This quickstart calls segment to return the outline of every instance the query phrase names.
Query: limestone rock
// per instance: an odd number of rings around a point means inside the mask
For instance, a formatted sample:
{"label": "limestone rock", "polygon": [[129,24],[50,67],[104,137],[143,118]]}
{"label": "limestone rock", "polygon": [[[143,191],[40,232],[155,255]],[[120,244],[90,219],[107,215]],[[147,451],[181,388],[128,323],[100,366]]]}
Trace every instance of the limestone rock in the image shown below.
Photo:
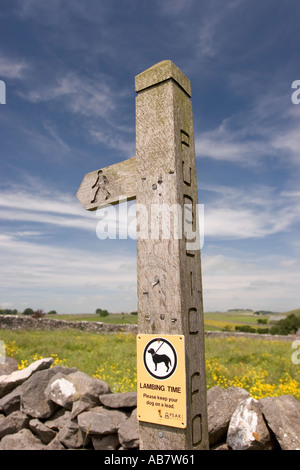
{"label": "limestone rock", "polygon": [[239,403],[231,418],[227,435],[227,443],[229,448],[233,450],[271,450],[274,446],[270,433],[266,425],[261,411],[257,404],[257,400],[251,397],[249,397]]}
{"label": "limestone rock", "polygon": [[137,416],[137,410],[135,409],[132,413],[130,417],[122,422],[119,428],[118,432],[119,440],[121,444],[124,449],[128,449],[137,448],[139,444],[139,430]]}
{"label": "limestone rock", "polygon": [[6,395],[0,399],[0,410],[6,415],[8,415],[14,411],[20,410],[21,394],[22,389],[22,385],[20,385],[11,392]]}
{"label": "limestone rock", "polygon": [[29,429],[23,429],[15,434],[8,435],[3,438],[0,443],[0,450],[43,450],[45,447],[37,437],[35,437]]}
{"label": "limestone rock", "polygon": [[211,448],[211,450],[215,450],[219,451],[220,449],[220,451],[229,450],[227,443],[222,443],[220,444],[220,443],[215,446]]}
{"label": "limestone rock", "polygon": [[73,403],[71,414],[71,419],[73,419],[77,417],[80,413],[87,410],[91,406],[90,403],[79,400]]}
{"label": "limestone rock", "polygon": [[112,434],[117,432],[119,427],[123,421],[127,418],[126,414],[118,410],[110,410],[103,407],[95,407],[78,415],[77,417],[79,426],[85,433],[101,435]]}
{"label": "limestone rock", "polygon": [[18,363],[16,359],[8,357],[5,357],[5,362],[1,362],[0,360],[0,376],[3,375],[8,375],[17,370],[18,370]]}
{"label": "limestone rock", "polygon": [[51,429],[58,431],[63,427],[64,427],[67,422],[71,419],[70,415],[71,415],[70,411],[66,411],[65,409],[60,409],[56,412],[55,412],[51,419],[46,421],[45,422],[44,424]]}
{"label": "limestone rock", "polygon": [[241,401],[250,396],[248,392],[238,387],[231,387],[225,390],[224,390],[219,387],[214,387],[208,391],[207,398],[209,442],[211,447],[217,443],[226,441],[226,435],[231,417],[236,408]]}
{"label": "limestone rock", "polygon": [[61,443],[57,437],[57,435],[45,448],[45,450],[66,450],[66,449]]}
{"label": "limestone rock", "polygon": [[59,366],[56,366],[50,369],[38,372],[37,372],[24,383],[22,387],[21,400],[21,410],[27,414],[34,418],[49,418],[57,408],[56,404],[48,398],[45,392],[49,382],[57,373],[64,372],[65,375],[72,372],[75,370]]}
{"label": "limestone rock", "polygon": [[[0,400],[0,450],[54,450],[77,449],[114,450],[139,449],[139,433],[136,404],[136,393],[111,393],[109,385],[105,382],[73,369],[58,366],[50,368],[52,360],[44,362],[36,361],[23,376],[11,381],[12,375],[23,371],[16,371],[9,374],[0,376],[1,390],[8,391]],[[300,404],[293,396],[269,397],[256,401],[245,390],[234,387],[224,390],[219,387],[214,387],[207,392],[210,450],[225,450],[280,449],[289,450],[300,449]]]}
{"label": "limestone rock", "polygon": [[41,422],[41,421],[37,419],[33,419],[29,421],[29,426],[31,430],[34,434],[38,436],[42,443],[47,444],[56,436],[56,432],[51,429]]}
{"label": "limestone rock", "polygon": [[135,392],[128,392],[126,393],[112,393],[99,396],[100,403],[109,408],[133,408],[137,406],[137,393]]}
{"label": "limestone rock", "polygon": [[96,450],[116,450],[119,446],[120,445],[119,438],[117,433],[106,435],[100,437],[95,435],[91,436],[93,447]]}
{"label": "limestone rock", "polygon": [[27,426],[29,422],[29,420],[28,416],[20,411],[14,411],[8,416],[0,421],[0,439],[9,434],[14,434],[19,432],[19,431]]}
{"label": "limestone rock", "polygon": [[110,388],[108,384],[100,379],[91,377],[84,373],[79,371],[67,375],[59,374],[50,381],[45,392],[47,397],[55,403],[70,410],[71,410],[74,402],[79,400],[87,402],[94,406],[99,404],[99,395],[110,393]]}
{"label": "limestone rock", "polygon": [[266,420],[268,425],[274,434],[282,450],[300,450],[300,402],[290,395],[283,395],[285,396],[261,398],[258,402],[258,404]]}
{"label": "limestone rock", "polygon": [[0,375],[0,398],[7,394],[24,382],[35,373],[42,370],[49,368],[53,362],[53,358],[45,358],[36,361],[31,364],[26,368],[21,370],[17,370],[13,372],[8,375]]}
{"label": "limestone rock", "polygon": [[79,427],[77,423],[73,420],[68,420],[60,430],[57,435],[57,438],[61,444],[62,444],[67,448],[74,449],[78,449],[84,447],[89,442],[89,438]]}
{"label": "limestone rock", "polygon": [[216,400],[224,395],[224,391],[221,387],[217,386],[214,386],[207,391],[207,406],[212,406],[212,405]]}

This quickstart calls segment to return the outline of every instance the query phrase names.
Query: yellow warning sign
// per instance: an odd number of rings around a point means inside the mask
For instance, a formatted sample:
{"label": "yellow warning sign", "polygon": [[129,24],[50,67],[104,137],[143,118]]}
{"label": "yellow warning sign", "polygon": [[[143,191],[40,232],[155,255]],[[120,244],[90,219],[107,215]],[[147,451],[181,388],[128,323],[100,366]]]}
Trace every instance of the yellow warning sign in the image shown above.
{"label": "yellow warning sign", "polygon": [[180,335],[157,335],[137,334],[137,415],[139,420],[152,423],[181,428],[186,428],[186,405],[185,372],[185,357],[184,336]]}

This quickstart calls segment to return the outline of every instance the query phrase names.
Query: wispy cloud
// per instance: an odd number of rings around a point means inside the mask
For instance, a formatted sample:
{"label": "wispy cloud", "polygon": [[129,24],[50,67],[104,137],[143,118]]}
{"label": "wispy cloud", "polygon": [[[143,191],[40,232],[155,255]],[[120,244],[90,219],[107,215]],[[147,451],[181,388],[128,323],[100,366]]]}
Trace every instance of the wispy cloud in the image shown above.
{"label": "wispy cloud", "polygon": [[[127,275],[127,281],[132,282],[136,273],[129,273],[132,268],[132,261],[130,256],[110,253],[102,253],[98,263],[95,263],[95,255],[92,251],[63,247],[54,247],[50,245],[26,241],[21,238],[14,235],[1,235],[0,240],[0,246],[3,251],[4,260],[3,267],[8,275],[3,277],[2,288],[6,286],[5,279],[8,281],[7,286],[10,286],[10,279],[12,275],[18,277],[18,285],[30,285],[34,281],[36,286],[45,286],[49,287],[58,286],[64,287],[65,286],[73,287],[86,285],[88,283],[103,285],[108,288],[112,277],[118,282],[125,281]],[[27,273],[29,276],[23,275]]]}
{"label": "wispy cloud", "polygon": [[[210,197],[205,205],[205,216],[204,220],[205,232],[205,239],[240,239],[263,238],[269,235],[286,232],[300,222],[300,208],[299,191],[287,190],[279,191],[275,188],[268,186],[254,184],[239,188],[206,183],[201,185],[202,192]],[[39,181],[32,181],[30,187],[21,187],[13,185],[8,189],[0,190],[0,220],[13,221],[20,221],[35,224],[45,224],[57,226],[96,231],[96,226],[100,216],[100,212],[88,212],[83,209],[75,196],[50,188],[43,187],[43,182]],[[122,217],[123,211],[118,222],[123,231],[126,221]],[[25,230],[37,230],[32,227]],[[131,218],[133,213],[130,208]],[[110,217],[114,217],[115,211]]]}
{"label": "wispy cloud", "polygon": [[20,92],[22,98],[33,103],[56,101],[64,104],[73,113],[89,117],[95,117],[99,116],[104,117],[113,110],[115,106],[114,101],[114,95],[109,86],[102,78],[92,79],[85,76],[80,77],[68,71],[65,75],[56,78],[55,83],[36,84],[29,92]]}
{"label": "wispy cloud", "polygon": [[275,188],[259,185],[250,185],[245,188],[233,188],[222,186],[207,185],[204,189],[212,195],[212,199],[209,203],[205,205],[205,238],[209,240],[211,237],[219,239],[240,239],[263,238],[274,234],[283,233],[300,223],[300,200],[296,193],[277,192]]}
{"label": "wispy cloud", "polygon": [[249,166],[257,164],[262,154],[270,153],[271,150],[266,142],[261,142],[255,139],[248,139],[237,130],[231,130],[228,126],[225,120],[221,125],[214,129],[197,135],[195,141],[196,153],[196,157],[204,157],[231,162],[235,162],[247,166]]}
{"label": "wispy cloud", "polygon": [[284,254],[274,257],[266,256],[253,257],[245,255],[237,256],[228,256],[219,254],[211,255],[204,254],[202,261],[204,304],[205,311],[222,311],[232,308],[251,308],[255,310],[262,309],[277,311],[286,311],[297,307],[299,303],[298,287],[300,280],[299,271],[300,259],[294,260],[292,264],[285,262]]}
{"label": "wispy cloud", "polygon": [[[112,253],[98,253],[98,261],[95,263],[95,252],[68,247],[57,247],[33,241],[27,241],[15,235],[0,235],[0,242],[2,273],[2,280],[0,290],[2,303],[6,302],[12,304],[19,309],[29,303],[32,308],[56,309],[63,313],[94,312],[98,306],[108,306],[116,311],[133,309],[135,305],[136,283],[136,271],[131,258],[128,254]],[[114,291],[120,286],[119,294]]]}
{"label": "wispy cloud", "polygon": [[99,142],[103,144],[108,148],[118,150],[124,153],[124,159],[129,158],[135,156],[135,142],[134,138],[130,141],[123,139],[117,132],[117,136],[110,130],[105,131],[93,128],[88,131],[90,135],[95,142]]}
{"label": "wispy cloud", "polygon": [[205,157],[220,161],[226,161],[236,163],[243,166],[251,166],[264,163],[266,157],[271,157],[284,164],[299,167],[299,147],[300,117],[298,109],[293,109],[287,90],[289,90],[289,82],[279,87],[271,87],[262,94],[262,89],[257,94],[249,88],[249,93],[253,94],[252,102],[243,107],[242,111],[238,111],[227,116],[216,126],[203,132],[197,132],[195,139],[196,157]]}
{"label": "wispy cloud", "polygon": [[[86,247],[81,249],[61,244],[48,245],[45,241],[49,226],[80,231],[91,230],[96,234],[97,217],[83,210],[70,195],[51,188],[45,189],[41,181],[36,181],[35,188],[12,186],[9,191],[0,191],[0,221],[5,222],[6,230],[0,235],[0,250],[2,254],[2,277],[1,294],[4,302],[10,302],[13,297],[18,307],[29,298],[34,298],[36,308],[54,308],[57,304],[66,311],[94,311],[99,302],[117,310],[133,309],[136,296],[136,254],[107,251],[96,253]],[[265,186],[248,187],[244,189],[208,185],[205,189],[211,193],[211,202],[205,206],[205,238],[203,260],[204,305],[206,310],[223,310],[227,308],[244,307],[283,310],[297,306],[299,279],[299,260],[283,253],[276,257],[267,256],[253,257],[238,252],[229,256],[218,249],[222,240],[257,239],[289,230],[294,223],[300,222],[300,208],[298,191],[283,191],[278,198],[272,188]],[[18,230],[9,230],[10,222],[18,222]],[[210,245],[211,239],[220,244],[212,251]],[[14,285],[18,285],[18,293],[13,293]]]}
{"label": "wispy cloud", "polygon": [[19,79],[23,77],[24,73],[28,68],[29,67],[27,62],[23,59],[16,59],[2,55],[0,55],[0,77],[2,78],[13,79]]}
{"label": "wispy cloud", "polygon": [[68,144],[60,137],[59,133],[54,124],[48,121],[44,123],[44,127],[45,129],[50,135],[58,145],[63,151],[70,152],[70,148]]}
{"label": "wispy cloud", "polygon": [[81,230],[95,230],[96,222],[93,215],[84,210],[76,200],[75,194],[73,198],[69,195],[55,190],[43,190],[37,186],[36,188],[26,189],[12,185],[10,189],[0,191],[0,220],[5,221],[20,221],[28,223],[28,227],[32,224],[44,224],[65,227],[75,228]]}
{"label": "wispy cloud", "polygon": [[[31,184],[29,188],[20,187],[12,184],[9,190],[0,190],[0,222],[5,223],[6,227],[2,235],[6,233],[10,234],[9,224],[15,222],[22,224],[22,228],[13,233],[26,236],[42,234],[46,235],[53,228],[75,229],[77,233],[81,231],[86,232],[93,232],[96,240],[98,229],[104,231],[105,238],[134,238],[135,240],[136,235],[133,229],[135,221],[135,207],[134,203],[125,203],[120,206],[113,206],[95,211],[89,212],[84,209],[74,195],[50,188],[44,188],[41,181],[28,177],[28,183],[31,179]],[[101,225],[100,229],[97,224]]]}
{"label": "wispy cloud", "polygon": [[[98,306],[109,307],[110,311],[115,311],[135,309],[136,297],[136,267],[135,258],[128,251],[124,253],[120,247],[113,251],[107,249],[108,244],[97,239],[96,229],[99,221],[99,215],[84,210],[74,196],[51,187],[45,188],[42,181],[35,178],[24,176],[28,186],[12,184],[9,190],[0,190],[0,221],[2,229],[0,240],[2,279],[0,290],[1,302],[13,305],[21,310],[28,306],[49,310],[53,308],[63,312],[73,313],[80,312],[93,312]],[[74,239],[81,241],[87,239],[87,245],[77,248]],[[119,227],[122,231],[122,220]]]}

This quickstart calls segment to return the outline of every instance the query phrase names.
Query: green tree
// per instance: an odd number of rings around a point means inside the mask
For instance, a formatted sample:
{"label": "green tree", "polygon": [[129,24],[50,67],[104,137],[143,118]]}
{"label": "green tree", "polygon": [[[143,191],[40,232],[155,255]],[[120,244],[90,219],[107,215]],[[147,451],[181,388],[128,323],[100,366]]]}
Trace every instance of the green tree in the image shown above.
{"label": "green tree", "polygon": [[255,333],[256,331],[257,330],[253,328],[249,325],[244,325],[242,326],[235,326],[235,330],[239,332]]}
{"label": "green tree", "polygon": [[32,315],[34,312],[32,308],[27,308],[23,311],[23,315]]}
{"label": "green tree", "polygon": [[286,335],[291,334],[295,334],[300,327],[300,317],[295,315],[296,314],[290,314],[284,319],[280,320],[274,325],[270,328],[270,334]]}
{"label": "green tree", "polygon": [[19,312],[15,309],[11,310],[13,309],[1,309],[0,312],[0,314],[5,315],[17,315],[18,313]]}
{"label": "green tree", "polygon": [[101,317],[105,317],[109,315],[109,312],[106,310],[98,308],[96,311],[96,314],[100,315]]}
{"label": "green tree", "polygon": [[260,324],[267,324],[268,322],[268,318],[259,318],[258,320],[257,318],[257,323]]}
{"label": "green tree", "polygon": [[267,328],[257,328],[256,332],[260,334],[269,334],[269,329]]}

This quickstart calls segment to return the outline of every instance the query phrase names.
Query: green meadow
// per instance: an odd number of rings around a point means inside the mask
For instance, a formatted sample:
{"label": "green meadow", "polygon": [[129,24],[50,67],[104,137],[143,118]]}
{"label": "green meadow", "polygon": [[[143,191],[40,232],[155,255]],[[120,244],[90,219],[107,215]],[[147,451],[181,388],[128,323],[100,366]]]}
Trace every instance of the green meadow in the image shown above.
{"label": "green meadow", "polygon": [[[16,358],[20,368],[24,368],[32,362],[42,357],[53,357],[55,365],[61,365],[69,367],[75,367],[89,375],[101,378],[109,383],[113,392],[136,391],[136,340],[135,335],[127,333],[103,334],[90,333],[71,329],[66,331],[58,331],[52,332],[44,330],[36,331],[26,330],[20,331],[0,330],[0,339],[5,343],[6,355]],[[300,364],[293,364],[292,355],[296,351],[292,347],[292,341],[268,341],[261,339],[250,339],[231,337],[227,338],[205,338],[207,382],[208,389],[216,385],[223,388],[238,386],[247,389],[254,398],[290,394],[300,400]]]}

